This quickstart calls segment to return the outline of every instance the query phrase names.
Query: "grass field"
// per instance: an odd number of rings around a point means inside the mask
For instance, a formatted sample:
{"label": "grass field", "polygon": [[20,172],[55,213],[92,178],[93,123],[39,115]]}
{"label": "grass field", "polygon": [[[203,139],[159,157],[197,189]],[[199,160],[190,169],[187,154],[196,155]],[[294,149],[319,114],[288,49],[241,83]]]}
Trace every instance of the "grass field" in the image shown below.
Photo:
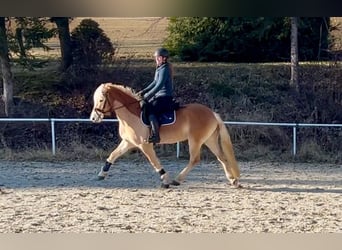
{"label": "grass field", "polygon": [[[75,18],[70,24],[70,32],[84,19],[88,19],[89,18],[97,22],[99,26],[110,39],[113,43],[117,44],[117,56],[123,58],[129,57],[144,58],[150,58],[155,48],[160,47],[167,35],[167,30],[168,18],[164,17],[128,17],[124,18],[108,17],[84,17],[80,18]],[[54,49],[54,50],[47,52],[40,50],[36,50],[35,53],[41,53],[46,56],[60,56],[59,43],[58,38],[53,38],[46,44]]]}

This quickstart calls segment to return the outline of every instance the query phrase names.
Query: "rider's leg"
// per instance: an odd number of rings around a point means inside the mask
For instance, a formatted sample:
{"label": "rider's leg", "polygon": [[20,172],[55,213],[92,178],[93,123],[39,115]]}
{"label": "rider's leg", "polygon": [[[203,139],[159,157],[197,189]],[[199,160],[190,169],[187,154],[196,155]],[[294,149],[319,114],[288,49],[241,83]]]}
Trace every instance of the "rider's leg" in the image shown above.
{"label": "rider's leg", "polygon": [[156,116],[154,114],[150,114],[148,118],[150,122],[152,133],[150,137],[149,138],[149,143],[158,143],[160,142],[159,129],[159,123]]}

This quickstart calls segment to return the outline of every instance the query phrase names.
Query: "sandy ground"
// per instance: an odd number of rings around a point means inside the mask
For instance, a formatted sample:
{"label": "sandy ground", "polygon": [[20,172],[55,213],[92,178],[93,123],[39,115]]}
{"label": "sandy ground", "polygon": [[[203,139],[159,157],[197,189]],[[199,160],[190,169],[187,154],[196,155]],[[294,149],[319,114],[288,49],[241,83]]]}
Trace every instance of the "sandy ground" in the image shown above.
{"label": "sandy ground", "polygon": [[[229,186],[224,176],[223,169],[215,162],[203,162],[191,171],[184,185],[161,190],[159,177],[145,160],[132,160],[124,159],[119,161],[111,168],[109,178],[99,182],[95,177],[102,163],[66,162],[12,162],[0,161],[0,232],[117,232],[179,232],[183,233],[204,232],[270,232],[274,233],[297,232],[342,232],[342,166],[329,164],[274,163],[240,162],[243,189],[236,189]],[[171,176],[175,176],[187,162],[183,160],[162,160],[162,163]]]}

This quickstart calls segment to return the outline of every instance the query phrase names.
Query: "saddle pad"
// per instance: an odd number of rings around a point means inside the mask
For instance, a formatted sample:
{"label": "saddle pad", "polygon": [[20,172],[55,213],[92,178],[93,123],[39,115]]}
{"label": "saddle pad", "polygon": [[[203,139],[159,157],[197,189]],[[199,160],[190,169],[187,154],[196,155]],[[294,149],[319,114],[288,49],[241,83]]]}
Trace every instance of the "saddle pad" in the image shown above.
{"label": "saddle pad", "polygon": [[[164,113],[157,117],[158,121],[160,126],[166,125],[170,125],[175,123],[176,119],[176,112],[174,111],[170,111],[165,113]],[[145,126],[150,126],[150,124],[148,120],[143,119],[142,113],[141,111],[140,117]]]}

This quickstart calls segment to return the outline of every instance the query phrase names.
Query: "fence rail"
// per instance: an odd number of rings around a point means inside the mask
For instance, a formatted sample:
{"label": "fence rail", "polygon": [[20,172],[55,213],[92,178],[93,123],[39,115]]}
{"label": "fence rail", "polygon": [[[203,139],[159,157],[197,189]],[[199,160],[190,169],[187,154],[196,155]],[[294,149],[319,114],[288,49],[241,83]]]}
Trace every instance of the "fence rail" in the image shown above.
{"label": "fence rail", "polygon": [[[288,127],[292,127],[293,133],[293,137],[292,154],[295,156],[297,152],[297,129],[303,127],[338,127],[342,128],[342,124],[321,124],[299,123],[278,123],[256,122],[250,122],[228,121],[224,121],[224,124],[230,125],[255,126],[273,126]],[[86,122],[90,123],[91,121],[89,119],[75,118],[0,118],[0,122],[50,122],[51,126],[51,134],[52,150],[52,154],[55,155],[56,153],[56,143],[55,122]],[[177,154],[177,159],[180,154],[180,145],[178,142],[176,146]],[[118,122],[118,119],[104,119],[103,122]]]}

